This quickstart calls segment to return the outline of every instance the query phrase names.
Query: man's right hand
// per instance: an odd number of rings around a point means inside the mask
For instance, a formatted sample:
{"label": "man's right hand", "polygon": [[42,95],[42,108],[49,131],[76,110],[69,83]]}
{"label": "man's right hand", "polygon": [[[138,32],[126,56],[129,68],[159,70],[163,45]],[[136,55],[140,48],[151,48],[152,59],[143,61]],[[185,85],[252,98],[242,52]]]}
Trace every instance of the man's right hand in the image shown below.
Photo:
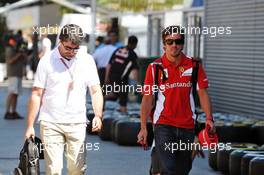
{"label": "man's right hand", "polygon": [[35,132],[34,127],[29,127],[26,129],[25,136],[25,140],[31,137],[33,137],[34,139],[35,135]]}
{"label": "man's right hand", "polygon": [[143,144],[146,145],[147,143],[147,133],[148,135],[147,130],[146,128],[141,128],[139,133],[137,137],[138,139],[138,141],[137,142],[143,145]]}

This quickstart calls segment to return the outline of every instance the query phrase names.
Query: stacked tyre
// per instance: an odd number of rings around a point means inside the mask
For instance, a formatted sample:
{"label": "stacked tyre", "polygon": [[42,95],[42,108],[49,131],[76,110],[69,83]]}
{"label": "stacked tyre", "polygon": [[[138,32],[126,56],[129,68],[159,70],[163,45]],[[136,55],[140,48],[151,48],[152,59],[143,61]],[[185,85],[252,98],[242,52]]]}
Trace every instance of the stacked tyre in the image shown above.
{"label": "stacked tyre", "polygon": [[219,137],[219,142],[228,143],[232,143],[236,142],[241,143],[246,142],[251,143],[253,142],[252,138],[251,129],[251,124],[247,124],[242,122],[238,122],[234,123],[235,122],[230,122],[218,126],[216,129],[217,132]]}
{"label": "stacked tyre", "polygon": [[102,124],[102,128],[99,134],[99,137],[102,139],[100,140],[108,141],[112,139],[111,136],[111,128],[113,120],[115,120],[115,117],[112,115],[108,115],[110,114],[106,115],[103,117]]}
{"label": "stacked tyre", "polygon": [[113,132],[115,124],[118,120],[124,119],[128,118],[128,115],[123,115],[119,113],[115,112],[111,113],[113,114],[109,114],[103,117],[102,126],[101,132],[99,133],[99,137],[103,140],[107,141],[112,140],[114,140]]}
{"label": "stacked tyre", "polygon": [[230,166],[229,168],[230,155],[233,151],[238,150],[252,151],[257,150],[257,145],[255,144],[249,144],[246,143],[242,144],[232,144],[227,146],[223,149],[217,151],[217,170],[218,170],[225,174],[228,174],[229,172]]}
{"label": "stacked tyre", "polygon": [[118,118],[114,120],[113,121],[111,127],[111,137],[112,141],[117,142],[117,134],[115,133],[117,133],[116,129],[117,131],[116,127],[117,129],[117,123],[123,121],[127,121],[130,119],[127,117],[123,118]]}
{"label": "stacked tyre", "polygon": [[217,148],[215,151],[209,150],[208,159],[208,163],[211,168],[216,171],[218,170],[217,165],[217,150],[218,152]]}
{"label": "stacked tyre", "polygon": [[[126,145],[133,146],[138,145],[137,140],[137,136],[140,130],[140,119],[136,118],[129,118],[126,120],[120,120],[116,123],[114,137],[115,135],[115,141],[120,145]],[[148,133],[148,144],[150,145],[152,144],[153,136],[152,129],[152,125],[149,121],[147,125]]]}
{"label": "stacked tyre", "polygon": [[[119,113],[113,113],[112,115],[108,115],[104,116],[103,120],[103,124],[101,132],[99,133],[99,137],[103,140],[111,140],[115,142],[120,145],[128,145],[132,146],[139,145],[137,142],[137,136],[139,132],[140,128],[140,120],[137,114],[135,113],[130,113],[126,115]],[[152,125],[149,121],[147,124],[148,134],[148,144],[151,145],[152,143],[153,138]]]}
{"label": "stacked tyre", "polygon": [[253,158],[250,162],[249,169],[249,175],[259,175],[264,174],[264,157],[257,157]]}
{"label": "stacked tyre", "polygon": [[[252,150],[237,150],[233,151],[230,155],[229,162],[229,174],[232,175],[241,175],[242,170],[244,171],[243,169],[245,165],[243,165],[241,164],[243,156],[247,154],[264,154],[264,151]],[[248,164],[247,167],[249,166]]]}
{"label": "stacked tyre", "polygon": [[[261,154],[261,150],[257,149],[257,144],[259,145],[264,144],[264,122],[260,122],[256,119],[252,119],[243,117],[236,115],[230,115],[219,113],[215,113],[213,114],[215,121],[216,131],[218,135],[219,140],[219,144],[224,144],[237,143],[235,144],[231,144],[232,148],[230,149],[225,149],[213,150],[209,151],[208,158],[208,163],[210,167],[214,170],[218,171],[218,170],[226,174],[235,175],[241,174],[243,170],[241,170],[245,167],[241,165],[243,156],[251,152]],[[199,130],[204,127],[204,122],[200,122],[205,120],[205,116],[203,113],[200,117],[200,121],[198,127]],[[249,169],[249,161],[248,164],[245,169]],[[252,144],[243,144],[245,143],[254,143]],[[260,159],[257,164],[260,164]]]}
{"label": "stacked tyre", "polygon": [[249,172],[250,161],[255,158],[258,157],[264,157],[264,153],[257,153],[253,152],[248,154],[247,154],[242,157],[241,161],[241,165],[240,172],[241,170],[241,175],[247,175],[251,174]]}
{"label": "stacked tyre", "polygon": [[255,138],[254,143],[256,143],[260,145],[263,145],[264,143],[264,121],[260,121],[262,122],[258,122],[252,126],[252,134],[254,137]]}

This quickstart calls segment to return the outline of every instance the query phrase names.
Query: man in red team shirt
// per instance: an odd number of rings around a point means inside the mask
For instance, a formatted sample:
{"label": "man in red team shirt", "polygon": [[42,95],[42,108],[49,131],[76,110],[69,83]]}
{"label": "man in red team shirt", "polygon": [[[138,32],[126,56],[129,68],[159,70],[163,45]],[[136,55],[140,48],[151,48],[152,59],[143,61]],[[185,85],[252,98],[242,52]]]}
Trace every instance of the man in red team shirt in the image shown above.
{"label": "man in red team shirt", "polygon": [[[146,74],[145,82],[144,86],[153,86],[157,84],[160,87],[156,95],[157,99],[153,98],[155,93],[150,87],[150,92],[143,92],[143,97],[141,107],[141,129],[138,135],[138,140],[146,144],[147,139],[147,131],[146,127],[147,117],[151,115],[154,126],[154,136],[156,153],[160,163],[161,175],[187,175],[190,171],[192,167],[192,156],[191,144],[194,140],[194,131],[195,105],[192,93],[192,82],[193,60],[182,52],[184,43],[184,35],[179,26],[170,26],[162,31],[163,48],[165,52],[163,56],[149,65]],[[197,88],[201,106],[206,115],[206,125],[210,127],[210,132],[214,132],[215,128],[214,126],[210,100],[207,90],[208,86],[208,81],[204,70],[200,64],[198,69]],[[162,68],[158,70],[157,65]],[[153,102],[155,106],[153,109]]]}

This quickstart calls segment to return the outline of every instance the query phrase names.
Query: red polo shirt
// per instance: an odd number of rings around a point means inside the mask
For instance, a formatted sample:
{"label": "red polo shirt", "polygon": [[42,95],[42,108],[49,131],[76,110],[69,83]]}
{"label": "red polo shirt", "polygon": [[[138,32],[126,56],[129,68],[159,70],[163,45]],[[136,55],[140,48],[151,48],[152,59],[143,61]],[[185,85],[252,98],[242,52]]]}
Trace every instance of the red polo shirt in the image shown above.
{"label": "red polo shirt", "polygon": [[[156,108],[153,114],[153,124],[163,124],[170,125],[181,128],[193,128],[194,124],[195,112],[194,114],[195,106],[192,91],[192,85],[191,80],[193,67],[193,63],[192,58],[185,56],[187,55],[182,54],[181,61],[177,66],[169,61],[164,53],[162,57],[156,60],[148,66],[145,79],[143,94],[146,95],[153,94],[153,90],[155,90],[154,82],[156,69],[154,65],[158,63],[162,65],[164,71],[167,78],[163,83],[162,80],[162,74],[159,70],[159,84],[158,99],[156,104]],[[208,88],[208,81],[204,69],[200,63],[198,73],[198,77],[197,90],[205,88]]]}

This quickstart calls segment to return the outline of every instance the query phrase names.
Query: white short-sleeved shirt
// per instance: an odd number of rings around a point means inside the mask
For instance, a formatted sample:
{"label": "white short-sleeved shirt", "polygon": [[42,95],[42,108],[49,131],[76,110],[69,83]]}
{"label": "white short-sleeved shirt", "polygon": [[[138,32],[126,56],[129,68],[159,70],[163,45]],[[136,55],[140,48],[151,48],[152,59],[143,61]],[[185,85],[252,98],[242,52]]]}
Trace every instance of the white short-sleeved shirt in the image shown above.
{"label": "white short-sleeved shirt", "polygon": [[64,58],[64,61],[70,69],[73,75],[73,88],[71,91],[68,84],[72,82],[72,79],[69,72],[65,66],[60,59],[62,57],[59,52],[58,47],[56,47],[46,56],[41,59],[38,65],[33,86],[45,89],[39,114],[39,121],[43,120],[44,121],[59,123],[86,123],[86,97],[87,87],[100,84],[96,67],[94,60],[92,56],[86,53],[82,53],[78,52],[75,58],[74,58],[69,61]]}

